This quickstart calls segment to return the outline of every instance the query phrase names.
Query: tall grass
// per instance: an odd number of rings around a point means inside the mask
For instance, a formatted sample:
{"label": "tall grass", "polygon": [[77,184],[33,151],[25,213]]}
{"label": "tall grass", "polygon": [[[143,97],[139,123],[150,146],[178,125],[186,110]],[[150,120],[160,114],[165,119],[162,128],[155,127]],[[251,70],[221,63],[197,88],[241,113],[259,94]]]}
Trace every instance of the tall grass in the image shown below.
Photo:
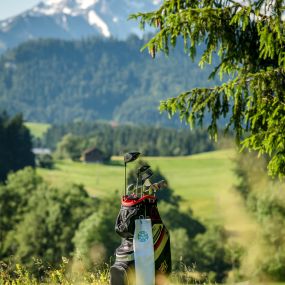
{"label": "tall grass", "polygon": [[[47,266],[43,269],[43,263],[39,260],[35,260],[34,275],[28,269],[19,264],[13,265],[0,262],[0,285],[44,285],[49,284],[56,285],[54,284],[67,285],[110,285],[110,266],[108,265],[98,267],[91,271],[87,271],[79,261],[70,261],[66,258],[62,258],[62,261],[58,268],[52,268]],[[212,284],[205,275],[196,272],[195,267],[189,267],[182,265],[180,272],[173,273],[167,278],[164,276],[156,276],[156,285],[169,285],[204,284],[210,285]]]}
{"label": "tall grass", "polygon": [[84,267],[79,264],[75,264],[67,259],[62,257],[62,262],[57,268],[53,268],[49,266],[44,267],[41,261],[37,260],[33,269],[34,275],[28,269],[23,266],[19,264],[14,265],[1,262],[0,265],[0,285],[39,285],[50,284],[73,285],[85,284],[92,285],[105,285],[109,284],[109,268],[107,265],[103,268],[101,267],[95,268],[95,270],[91,272],[85,270]]}

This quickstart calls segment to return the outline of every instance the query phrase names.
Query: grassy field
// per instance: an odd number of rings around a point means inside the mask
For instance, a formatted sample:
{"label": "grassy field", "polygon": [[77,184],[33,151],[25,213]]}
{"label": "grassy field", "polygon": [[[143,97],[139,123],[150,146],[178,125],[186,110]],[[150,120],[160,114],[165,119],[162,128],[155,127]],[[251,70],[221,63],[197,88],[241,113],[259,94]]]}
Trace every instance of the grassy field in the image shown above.
{"label": "grassy field", "polygon": [[[235,152],[234,150],[223,150],[184,157],[150,157],[144,158],[154,169],[159,168],[161,172],[165,175],[169,182],[170,187],[178,194],[182,196],[183,200],[182,205],[183,209],[192,208],[195,215],[205,222],[223,224],[232,233],[233,239],[239,240],[243,244],[247,244],[249,240],[257,230],[257,226],[255,222],[246,211],[242,202],[237,193],[232,189],[235,182],[235,177],[233,172]],[[53,184],[60,186],[69,183],[77,183],[84,184],[86,188],[92,195],[100,197],[113,195],[114,191],[117,190],[122,194],[124,186],[124,169],[121,157],[115,157],[109,165],[95,164],[86,164],[78,162],[64,161],[58,161],[54,170],[38,169],[39,173],[47,180]]]}
{"label": "grassy field", "polygon": [[[232,171],[233,165],[232,159],[234,156],[234,151],[230,150],[225,150],[195,155],[187,157],[148,157],[144,158],[154,169],[159,168],[169,181],[169,185],[173,188],[176,193],[182,196],[183,200],[182,204],[184,208],[191,206],[199,217],[220,220],[221,214],[218,208],[219,204],[220,196],[232,186],[234,178]],[[87,190],[93,195],[99,196],[112,194],[116,190],[123,191],[124,185],[124,169],[121,157],[115,157],[109,165],[95,164],[86,164],[78,162],[64,161],[58,161],[54,170],[39,169],[39,173],[44,176],[47,180],[56,185],[66,184],[66,182],[71,182],[84,184]],[[130,164],[129,169],[133,166]]]}
{"label": "grassy field", "polygon": [[[235,177],[233,171],[234,165],[233,160],[235,156],[235,151],[230,149],[199,154],[186,157],[149,157],[145,158],[153,169],[159,168],[166,177],[170,185],[183,199],[182,206],[185,210],[190,207],[194,210],[194,215],[207,222],[213,222],[225,225],[235,238],[240,240],[243,244],[247,244],[253,233],[257,230],[256,225],[244,208],[240,199],[237,194],[232,188],[235,183]],[[124,186],[124,169],[121,157],[114,157],[112,161],[109,165],[94,164],[84,164],[79,162],[63,161],[58,161],[54,170],[39,169],[39,173],[52,183],[59,186],[64,185],[68,182],[84,184],[86,188],[92,195],[101,197],[111,195],[117,190],[122,194]],[[34,137],[41,138],[51,125],[46,124],[27,122],[25,125],[29,128]]]}
{"label": "grassy field", "polygon": [[[195,216],[207,223],[214,223],[223,225],[230,234],[231,241],[237,242],[246,248],[247,252],[245,266],[254,271],[254,268],[250,268],[252,261],[260,251],[260,246],[258,239],[260,232],[259,226],[250,214],[247,212],[242,200],[233,187],[237,181],[233,171],[234,167],[234,159],[236,154],[234,150],[229,149],[199,154],[186,157],[148,157],[144,158],[154,169],[159,168],[168,180],[170,187],[183,198],[182,206],[185,211],[190,207],[193,211]],[[84,184],[89,193],[97,197],[107,196],[111,197],[116,189],[122,194],[124,186],[124,169],[121,157],[114,157],[109,165],[96,164],[86,164],[78,162],[64,161],[57,161],[55,170],[38,169],[38,171],[45,179],[58,186],[70,183],[79,183]],[[248,283],[239,283],[242,284],[258,284],[253,282]]]}
{"label": "grassy field", "polygon": [[37,138],[41,138],[44,134],[50,127],[50,125],[49,124],[39,123],[30,122],[26,122],[25,125],[30,131],[33,136]]}

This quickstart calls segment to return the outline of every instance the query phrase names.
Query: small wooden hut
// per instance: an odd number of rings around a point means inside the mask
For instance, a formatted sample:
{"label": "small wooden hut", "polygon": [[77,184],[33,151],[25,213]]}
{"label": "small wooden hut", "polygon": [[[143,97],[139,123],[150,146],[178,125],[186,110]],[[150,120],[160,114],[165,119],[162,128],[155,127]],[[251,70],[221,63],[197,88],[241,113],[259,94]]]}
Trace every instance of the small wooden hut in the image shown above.
{"label": "small wooden hut", "polygon": [[81,161],[88,163],[101,163],[106,161],[106,157],[102,151],[96,147],[92,147],[92,148],[87,149],[83,152],[81,157]]}

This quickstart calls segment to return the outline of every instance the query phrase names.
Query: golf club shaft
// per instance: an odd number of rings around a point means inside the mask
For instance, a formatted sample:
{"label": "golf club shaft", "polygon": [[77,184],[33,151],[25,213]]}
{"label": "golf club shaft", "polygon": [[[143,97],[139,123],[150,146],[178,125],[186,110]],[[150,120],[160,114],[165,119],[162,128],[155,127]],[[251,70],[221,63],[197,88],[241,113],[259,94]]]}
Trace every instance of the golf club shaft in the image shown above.
{"label": "golf club shaft", "polygon": [[124,195],[126,195],[127,179],[126,172],[126,162],[125,165],[125,182]]}

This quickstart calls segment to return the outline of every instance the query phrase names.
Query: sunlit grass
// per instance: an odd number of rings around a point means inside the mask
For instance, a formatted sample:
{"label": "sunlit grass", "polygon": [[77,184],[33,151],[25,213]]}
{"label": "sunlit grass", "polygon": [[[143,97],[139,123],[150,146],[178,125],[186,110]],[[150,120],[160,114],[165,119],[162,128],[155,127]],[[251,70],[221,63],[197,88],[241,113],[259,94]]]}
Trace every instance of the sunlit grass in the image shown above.
{"label": "sunlit grass", "polygon": [[[165,175],[171,188],[183,198],[182,207],[185,211],[189,206],[193,209],[194,215],[209,223],[213,223],[223,224],[232,234],[232,239],[239,240],[243,245],[248,243],[251,238],[258,232],[256,223],[247,212],[242,201],[233,187],[235,183],[235,177],[233,172],[234,164],[235,151],[230,149],[205,153],[184,157],[147,157],[143,158],[151,165],[153,169],[159,168],[161,172]],[[89,164],[78,162],[66,161],[57,161],[54,170],[38,169],[38,172],[47,180],[55,185],[62,186],[68,183],[79,183],[84,185],[91,195],[101,197],[103,196],[112,198],[112,196],[116,190],[123,194],[124,184],[124,169],[122,157],[114,157],[111,163],[107,165],[99,164]],[[132,163],[127,168],[131,169]]]}
{"label": "sunlit grass", "polygon": [[[105,268],[96,268],[91,272],[79,267],[75,272],[72,264],[67,259],[63,258],[63,262],[56,268],[50,268],[46,270],[43,276],[39,279],[32,274],[23,266],[16,264],[13,269],[9,268],[6,264],[0,262],[0,284],[11,285],[45,285],[49,284],[74,285],[110,285],[110,273],[109,266],[106,265]],[[207,280],[200,280],[195,277],[194,272],[190,271],[188,272],[182,272],[174,273],[168,278],[157,279],[156,285],[184,285],[188,284],[203,285],[211,285],[216,284]],[[247,280],[243,282],[222,284],[225,285],[284,285],[285,283],[277,283],[265,282],[261,283]],[[161,284],[158,280],[164,281]],[[184,278],[184,282],[180,280]]]}
{"label": "sunlit grass", "polygon": [[[194,211],[195,215],[204,219],[212,221],[219,221],[224,218],[220,206],[220,197],[233,186],[234,180],[232,159],[234,156],[234,150],[224,150],[184,157],[145,157],[144,159],[149,162],[153,169],[159,168],[161,172],[165,175],[171,187],[183,198],[182,207],[185,209],[190,206]],[[94,164],[85,164],[80,162],[64,161],[57,161],[54,170],[39,169],[39,173],[52,183],[56,185],[62,185],[71,182],[84,184],[86,188],[92,195],[99,196],[107,196],[112,195],[116,189],[122,194],[124,187],[124,169],[121,157],[115,157],[110,165]],[[130,163],[128,170],[133,166]]]}
{"label": "sunlit grass", "polygon": [[[161,172],[165,175],[171,188],[182,197],[182,209],[187,210],[190,206],[195,216],[208,224],[213,223],[223,225],[227,230],[230,236],[230,240],[245,246],[246,250],[251,256],[255,256],[254,252],[259,251],[257,239],[260,233],[259,226],[255,220],[247,210],[239,194],[233,189],[236,179],[233,171],[234,167],[234,163],[235,151],[230,149],[205,153],[184,157],[148,157],[144,158],[154,169],[159,168]],[[96,164],[85,164],[80,162],[64,161],[57,161],[54,170],[38,169],[39,173],[47,180],[55,185],[62,186],[72,182],[83,184],[92,195],[100,197],[104,196],[112,199],[115,189],[122,193],[124,188],[124,167],[122,161],[122,157],[114,157],[112,161],[109,165]],[[132,163],[127,168],[131,169]]]}
{"label": "sunlit grass", "polygon": [[51,125],[43,123],[26,122],[25,125],[30,131],[33,136],[37,138],[42,138],[44,134],[51,126]]}
{"label": "sunlit grass", "polygon": [[177,194],[181,195],[184,200],[182,204],[184,208],[190,206],[194,211],[195,215],[204,219],[218,221],[222,220],[222,216],[218,202],[220,196],[226,191],[231,188],[234,181],[234,176],[232,171],[233,165],[232,159],[235,154],[233,150],[225,150],[221,151],[217,151],[199,154],[181,158],[180,157],[170,158],[152,158],[148,159],[153,167],[159,167],[163,174],[165,174],[169,182],[170,186],[174,189]]}
{"label": "sunlit grass", "polygon": [[68,183],[74,183],[83,184],[90,194],[96,196],[112,196],[116,190],[123,192],[124,184],[124,169],[123,165],[116,165],[91,164],[87,164],[79,162],[74,162],[66,160],[64,161],[56,161],[55,169],[51,170],[43,169],[38,169],[39,174],[43,176],[46,180],[57,186],[62,186]]}

